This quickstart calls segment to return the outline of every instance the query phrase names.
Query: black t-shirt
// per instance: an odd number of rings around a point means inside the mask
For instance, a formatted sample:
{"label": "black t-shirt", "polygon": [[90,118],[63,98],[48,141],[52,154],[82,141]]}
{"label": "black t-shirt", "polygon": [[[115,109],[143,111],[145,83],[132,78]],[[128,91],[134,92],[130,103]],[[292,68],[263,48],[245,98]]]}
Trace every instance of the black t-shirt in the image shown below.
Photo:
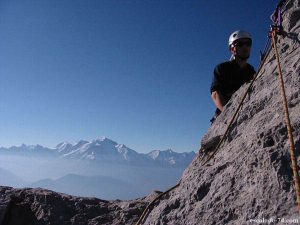
{"label": "black t-shirt", "polygon": [[226,103],[229,101],[234,92],[236,92],[244,83],[248,82],[253,79],[255,72],[254,67],[249,64],[248,63],[246,67],[242,68],[234,61],[229,61],[220,64],[215,67],[214,72],[213,78],[210,90],[212,94],[213,91],[219,91],[222,96],[223,96]]}

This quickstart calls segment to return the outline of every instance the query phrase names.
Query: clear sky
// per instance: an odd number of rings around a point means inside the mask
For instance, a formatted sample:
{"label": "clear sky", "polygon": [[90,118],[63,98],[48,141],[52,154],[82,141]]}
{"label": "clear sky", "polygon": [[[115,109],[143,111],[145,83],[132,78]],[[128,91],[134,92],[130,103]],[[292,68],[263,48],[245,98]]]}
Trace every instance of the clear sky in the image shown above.
{"label": "clear sky", "polygon": [[275,0],[264,1],[260,0],[229,0],[225,1],[217,0],[204,1],[196,0],[0,0],[0,146],[6,146],[26,144],[40,144],[51,148],[63,141],[75,142],[81,139],[91,140],[104,135],[139,152],[148,152],[155,149],[163,150],[170,148],[178,152],[199,150],[201,138],[210,125],[209,121],[215,109],[210,97],[210,85],[214,66],[230,57],[227,45],[229,33],[241,28],[252,33],[254,43],[250,62],[257,68],[259,60],[259,50],[264,48],[270,23],[270,16],[277,4]]}

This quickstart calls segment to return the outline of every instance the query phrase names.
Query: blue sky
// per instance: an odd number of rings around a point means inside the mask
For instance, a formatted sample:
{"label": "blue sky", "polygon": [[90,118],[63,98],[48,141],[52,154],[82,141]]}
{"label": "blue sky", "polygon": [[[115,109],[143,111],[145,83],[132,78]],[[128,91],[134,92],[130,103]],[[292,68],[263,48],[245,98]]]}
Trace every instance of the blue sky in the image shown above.
{"label": "blue sky", "polygon": [[244,0],[240,1],[157,0],[0,0],[0,146],[7,146],[24,144],[39,144],[52,147],[63,141],[75,142],[81,139],[91,140],[103,135],[140,152],[147,152],[154,149],[165,149],[170,148],[176,151],[198,151],[201,138],[210,125],[209,121],[215,108],[211,100],[209,90],[213,69],[216,64],[229,59],[230,55],[227,46],[228,37],[233,30],[242,29],[252,32],[254,44],[250,61],[257,69],[259,59],[259,50],[264,48],[270,23],[270,16],[278,1]]}

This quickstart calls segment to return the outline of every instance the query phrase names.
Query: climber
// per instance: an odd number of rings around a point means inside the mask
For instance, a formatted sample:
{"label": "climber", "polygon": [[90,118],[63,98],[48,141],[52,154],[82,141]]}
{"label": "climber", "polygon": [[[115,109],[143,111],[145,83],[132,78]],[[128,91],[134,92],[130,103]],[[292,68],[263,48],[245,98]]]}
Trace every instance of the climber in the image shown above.
{"label": "climber", "polygon": [[244,83],[248,82],[253,79],[255,72],[254,67],[247,63],[247,62],[250,55],[252,43],[252,39],[251,35],[247,32],[240,30],[234,32],[230,35],[229,40],[228,46],[232,54],[230,61],[224,62],[219,64],[215,67],[211,87],[211,96],[217,108],[214,116],[211,120],[212,124],[217,117],[224,109],[224,107],[230,99],[234,92],[236,92]]}

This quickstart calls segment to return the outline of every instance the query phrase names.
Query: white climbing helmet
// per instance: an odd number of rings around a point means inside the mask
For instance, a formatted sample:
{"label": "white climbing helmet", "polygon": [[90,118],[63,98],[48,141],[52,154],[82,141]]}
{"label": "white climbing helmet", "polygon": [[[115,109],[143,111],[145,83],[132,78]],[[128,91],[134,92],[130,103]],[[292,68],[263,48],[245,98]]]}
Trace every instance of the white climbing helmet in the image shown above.
{"label": "white climbing helmet", "polygon": [[230,51],[232,45],[235,41],[243,38],[247,38],[251,40],[252,42],[252,38],[250,34],[250,33],[247,32],[242,30],[238,30],[234,32],[230,35],[228,44],[229,48]]}

